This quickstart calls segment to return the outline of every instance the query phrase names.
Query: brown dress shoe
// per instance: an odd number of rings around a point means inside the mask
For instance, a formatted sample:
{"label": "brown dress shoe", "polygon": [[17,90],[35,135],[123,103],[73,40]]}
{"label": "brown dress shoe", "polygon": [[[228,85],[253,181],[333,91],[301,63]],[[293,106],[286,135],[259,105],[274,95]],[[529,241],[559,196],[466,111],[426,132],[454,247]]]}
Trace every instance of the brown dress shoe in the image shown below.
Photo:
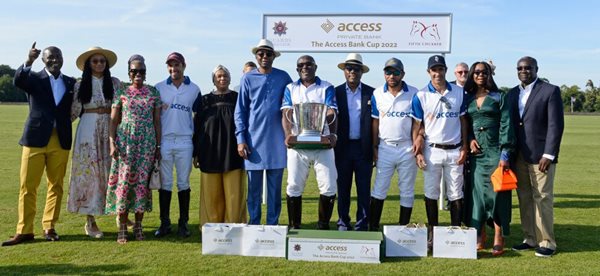
{"label": "brown dress shoe", "polygon": [[44,236],[47,241],[57,241],[59,240],[59,236],[55,230],[53,229],[46,229],[48,230],[44,230]]}
{"label": "brown dress shoe", "polygon": [[25,242],[34,240],[34,234],[17,234],[8,240],[3,242],[2,245],[3,246],[10,246],[19,244]]}

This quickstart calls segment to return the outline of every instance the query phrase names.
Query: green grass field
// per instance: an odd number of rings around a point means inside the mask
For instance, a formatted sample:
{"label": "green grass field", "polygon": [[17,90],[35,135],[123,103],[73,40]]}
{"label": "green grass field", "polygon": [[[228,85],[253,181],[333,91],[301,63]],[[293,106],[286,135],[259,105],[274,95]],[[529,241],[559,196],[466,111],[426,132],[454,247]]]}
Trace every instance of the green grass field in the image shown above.
{"label": "green grass field", "polygon": [[[154,212],[148,213],[144,221],[146,240],[142,242],[132,241],[125,245],[115,243],[117,230],[114,217],[106,216],[98,218],[99,227],[105,232],[105,237],[97,241],[84,235],[85,216],[68,213],[66,207],[68,184],[66,184],[61,217],[56,229],[61,236],[61,241],[54,243],[42,241],[41,214],[45,200],[45,179],[38,190],[38,212],[35,222],[36,242],[16,246],[0,248],[0,275],[15,274],[49,275],[54,274],[72,275],[123,274],[133,275],[144,274],[300,274],[390,274],[394,273],[429,274],[532,274],[536,273],[600,275],[600,116],[566,116],[566,126],[555,184],[555,233],[558,246],[557,254],[549,259],[536,258],[533,251],[521,253],[508,251],[501,257],[493,258],[489,249],[479,253],[477,260],[418,258],[386,258],[381,265],[309,262],[295,262],[277,258],[262,258],[230,256],[202,256],[200,234],[198,228],[198,203],[199,171],[194,170],[192,174],[192,201],[190,224],[194,234],[189,239],[182,239],[172,236],[158,240],[151,235],[159,224],[157,194],[154,194]],[[26,105],[0,105],[0,176],[0,239],[4,240],[15,233],[21,148],[18,143],[27,111]],[[304,196],[303,225],[306,229],[316,226],[318,193],[312,174]],[[398,189],[392,185],[382,218],[382,224],[397,224],[399,209]],[[521,235],[516,193],[513,193],[512,235],[505,240],[508,247],[521,241]],[[413,222],[426,222],[420,173],[416,185],[416,199],[413,217]],[[449,225],[449,212],[440,212],[440,225]],[[171,218],[176,221],[178,215],[177,200],[173,201]],[[284,201],[280,224],[287,225],[287,213]],[[332,218],[337,221],[337,211]],[[64,183],[68,183],[68,174]],[[488,248],[491,242],[488,238]]]}

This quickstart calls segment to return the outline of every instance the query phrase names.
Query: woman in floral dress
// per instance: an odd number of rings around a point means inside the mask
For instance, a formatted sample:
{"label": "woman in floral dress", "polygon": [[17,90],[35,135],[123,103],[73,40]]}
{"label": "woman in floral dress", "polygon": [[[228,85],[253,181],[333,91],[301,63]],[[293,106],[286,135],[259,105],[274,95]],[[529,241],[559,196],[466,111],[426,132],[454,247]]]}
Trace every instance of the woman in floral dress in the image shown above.
{"label": "woman in floral dress", "polygon": [[87,235],[96,238],[101,238],[103,234],[96,224],[94,216],[105,214],[106,192],[111,159],[109,153],[109,143],[108,134],[110,118],[110,107],[115,90],[120,89],[120,81],[116,78],[111,77],[110,68],[116,63],[117,57],[115,53],[109,50],[98,47],[92,47],[78,57],[76,63],[78,68],[83,71],[81,80],[76,83],[74,90],[74,97],[71,110],[72,121],[80,117],[75,138],[71,166],[70,183],[67,210],[71,212],[88,215],[84,230]]}
{"label": "woman in floral dress", "polygon": [[123,244],[127,242],[127,221],[129,212],[135,213],[134,235],[136,240],[143,240],[142,220],[144,213],[152,209],[151,191],[148,186],[149,179],[155,159],[160,159],[160,111],[161,101],[158,91],[153,88],[144,84],[146,73],[146,68],[143,57],[139,55],[133,55],[128,62],[128,72],[132,85],[118,91],[114,98],[111,115],[111,123],[109,131],[110,151],[113,161],[111,166],[107,192],[106,213],[119,215],[120,221],[117,243]]}

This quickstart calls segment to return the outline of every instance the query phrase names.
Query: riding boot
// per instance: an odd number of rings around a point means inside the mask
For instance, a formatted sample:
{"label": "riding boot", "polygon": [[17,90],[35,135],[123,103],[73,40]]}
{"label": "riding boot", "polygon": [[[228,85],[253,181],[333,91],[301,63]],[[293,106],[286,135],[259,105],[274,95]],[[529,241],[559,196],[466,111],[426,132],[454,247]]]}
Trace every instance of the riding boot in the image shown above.
{"label": "riding boot", "polygon": [[291,197],[286,195],[287,209],[288,209],[289,227],[291,229],[300,229],[301,227],[302,205],[302,196],[295,197]]}
{"label": "riding boot", "polygon": [[410,223],[410,220],[412,212],[413,207],[409,207],[399,206],[401,207],[400,209],[399,224],[402,225],[406,225]]}
{"label": "riding boot", "polygon": [[180,212],[178,224],[178,234],[180,237],[187,238],[192,234],[188,228],[189,213],[190,197],[191,189],[186,190],[178,192],[179,206],[179,212]]}
{"label": "riding boot", "polygon": [[437,200],[433,200],[426,197],[425,200],[425,204],[428,223],[427,227],[428,233],[428,250],[432,250],[433,246],[433,228],[438,225],[438,202]]}
{"label": "riding boot", "polygon": [[450,207],[451,225],[454,226],[461,226],[462,219],[463,203],[463,199],[457,199],[459,200],[450,201]]}
{"label": "riding boot", "polygon": [[171,199],[172,195],[172,191],[160,189],[158,190],[159,194],[160,218],[161,223],[159,228],[155,232],[155,236],[160,238],[171,233],[170,209]]}
{"label": "riding boot", "polygon": [[380,220],[382,213],[384,202],[384,200],[377,199],[371,196],[370,201],[370,210],[368,218],[369,218],[369,231],[379,231],[380,221]]}
{"label": "riding boot", "polygon": [[330,225],[329,225],[333,211],[336,195],[330,196],[320,195],[319,202],[319,207],[318,214],[319,218],[318,220],[317,229],[322,230],[330,230]]}

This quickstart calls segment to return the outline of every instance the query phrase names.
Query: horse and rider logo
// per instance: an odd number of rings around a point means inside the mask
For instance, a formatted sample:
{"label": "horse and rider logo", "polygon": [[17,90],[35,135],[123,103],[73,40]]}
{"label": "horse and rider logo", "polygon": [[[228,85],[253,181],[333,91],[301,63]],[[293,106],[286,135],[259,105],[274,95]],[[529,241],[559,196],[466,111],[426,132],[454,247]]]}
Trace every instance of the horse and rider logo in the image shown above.
{"label": "horse and rider logo", "polygon": [[419,36],[424,39],[427,40],[434,40],[438,41],[440,40],[440,36],[438,30],[437,24],[432,24],[427,26],[427,25],[419,21],[413,21],[412,26],[410,33],[411,36]]}

